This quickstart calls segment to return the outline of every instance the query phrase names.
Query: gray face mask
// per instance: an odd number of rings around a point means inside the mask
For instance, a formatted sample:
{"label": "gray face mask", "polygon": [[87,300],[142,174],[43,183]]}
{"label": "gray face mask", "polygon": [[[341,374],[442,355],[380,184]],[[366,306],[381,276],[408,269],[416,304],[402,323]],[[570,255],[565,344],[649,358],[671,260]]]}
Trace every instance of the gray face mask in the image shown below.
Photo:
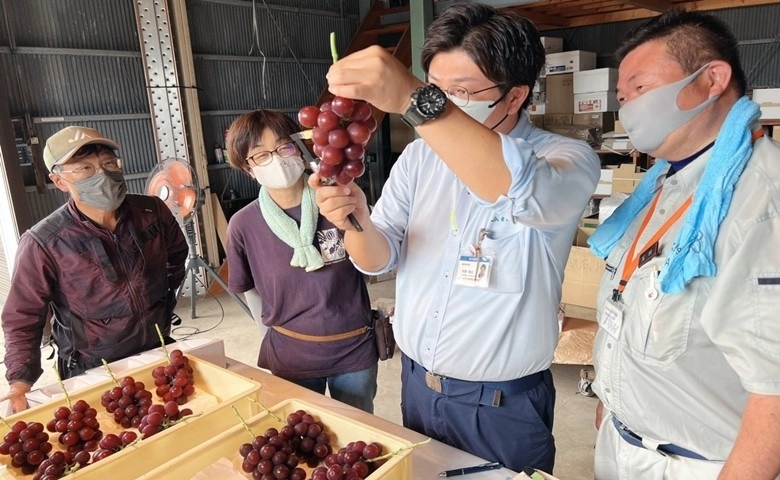
{"label": "gray face mask", "polygon": [[670,134],[691,120],[703,110],[716,101],[719,95],[714,96],[708,99],[701,104],[689,110],[681,110],[677,105],[677,99],[681,91],[688,85],[694,81],[709,64],[706,64],[688,77],[673,83],[657,88],[626,103],[619,111],[619,118],[627,133],[634,147],[641,152],[650,153],[657,149]]}
{"label": "gray face mask", "polygon": [[78,193],[79,198],[81,202],[91,207],[104,211],[112,211],[117,209],[125,199],[127,189],[122,172],[108,172],[102,171],[90,177],[73,183]]}

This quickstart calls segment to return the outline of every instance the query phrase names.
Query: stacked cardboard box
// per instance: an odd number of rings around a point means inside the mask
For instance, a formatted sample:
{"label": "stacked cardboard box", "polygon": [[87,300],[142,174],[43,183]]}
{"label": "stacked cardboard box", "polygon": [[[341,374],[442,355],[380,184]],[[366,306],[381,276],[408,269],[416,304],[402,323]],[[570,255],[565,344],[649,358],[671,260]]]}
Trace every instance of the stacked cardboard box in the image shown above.
{"label": "stacked cardboard box", "polygon": [[632,164],[622,164],[618,166],[618,168],[614,169],[612,183],[612,193],[632,193],[642,178],[643,173],[636,171],[636,166]]}
{"label": "stacked cardboard box", "polygon": [[619,107],[615,92],[617,80],[617,69],[611,68],[602,68],[593,70],[574,72],[573,86],[574,92],[574,104],[573,106],[575,114],[608,112],[618,111]]}
{"label": "stacked cardboard box", "polygon": [[591,253],[586,241],[595,229],[580,227],[576,233],[565,270],[561,303],[591,308],[596,308],[596,299],[600,282],[605,266],[605,262]]}

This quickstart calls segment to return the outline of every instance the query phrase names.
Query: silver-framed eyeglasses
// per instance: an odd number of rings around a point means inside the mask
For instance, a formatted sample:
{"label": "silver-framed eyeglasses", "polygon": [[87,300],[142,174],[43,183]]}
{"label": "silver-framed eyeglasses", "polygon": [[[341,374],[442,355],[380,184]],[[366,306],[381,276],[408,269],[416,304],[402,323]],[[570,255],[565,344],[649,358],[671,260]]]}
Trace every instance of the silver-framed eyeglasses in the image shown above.
{"label": "silver-framed eyeglasses", "polygon": [[281,145],[270,151],[261,151],[245,159],[250,165],[257,166],[263,166],[268,164],[273,158],[274,153],[278,154],[280,157],[285,158],[293,156],[298,152],[298,149],[294,142],[289,142]]}
{"label": "silver-framed eyeglasses", "polygon": [[496,88],[501,88],[503,85],[497,84],[470,93],[466,88],[456,85],[450,86],[446,91],[446,93],[449,98],[456,106],[461,107],[468,105],[471,96],[475,95],[482,92]]}
{"label": "silver-framed eyeglasses", "polygon": [[82,178],[88,178],[93,176],[100,170],[107,172],[119,172],[122,168],[122,160],[119,158],[112,158],[114,159],[105,160],[96,165],[88,163],[69,169],[64,169],[60,167],[55,173],[61,174],[63,173],[70,174],[74,174]]}

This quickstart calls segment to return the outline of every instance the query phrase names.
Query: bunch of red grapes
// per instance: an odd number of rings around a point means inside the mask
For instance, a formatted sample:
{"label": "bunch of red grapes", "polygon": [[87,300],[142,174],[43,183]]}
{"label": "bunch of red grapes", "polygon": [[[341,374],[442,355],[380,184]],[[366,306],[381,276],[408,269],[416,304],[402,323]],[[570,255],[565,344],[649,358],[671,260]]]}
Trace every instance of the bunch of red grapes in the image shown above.
{"label": "bunch of red grapes", "polygon": [[245,443],[240,447],[239,452],[244,459],[242,463],[242,470],[247,473],[251,473],[254,480],[270,480],[279,479],[306,480],[306,471],[297,466],[306,461],[312,468],[331,453],[330,440],[330,435],[324,431],[322,425],[311,415],[302,410],[298,410],[287,417],[285,426],[280,430],[271,427],[265,431],[264,435],[255,437],[252,443]]}
{"label": "bunch of red grapes", "polygon": [[150,437],[173,425],[179,420],[184,417],[193,414],[192,409],[186,408],[179,410],[179,404],[174,400],[169,400],[164,405],[154,404],[148,407],[148,411],[146,415],[142,417],[138,428],[142,435],[143,440]]}
{"label": "bunch of red grapes", "polygon": [[98,443],[103,435],[96,417],[97,413],[96,408],[91,408],[85,400],[79,400],[73,404],[72,409],[64,406],[58,407],[54,413],[54,419],[48,422],[46,427],[49,432],[59,432],[58,442],[65,447],[66,451],[75,456],[79,452],[83,450],[91,452],[97,449]]}
{"label": "bunch of red grapes", "polygon": [[376,442],[368,443],[361,441],[350,442],[347,446],[342,448],[336,453],[329,455],[325,460],[325,466],[318,467],[313,471],[311,480],[361,480],[366,478],[381,465],[381,461],[373,462],[365,461],[379,457],[382,453],[382,446]]}
{"label": "bunch of red grapes", "polygon": [[148,413],[148,409],[152,404],[152,394],[145,387],[143,382],[136,382],[131,376],[127,376],[121,379],[120,384],[103,393],[101,400],[102,406],[106,408],[106,411],[113,414],[114,420],[124,428],[138,428],[142,417]]}
{"label": "bunch of red grapes", "polygon": [[173,401],[180,405],[186,404],[189,396],[194,395],[194,388],[193,369],[189,364],[189,360],[178,348],[170,352],[170,360],[168,366],[159,366],[153,369],[152,374],[155,383],[157,396],[161,397],[164,402]]}
{"label": "bunch of red grapes", "polygon": [[57,480],[88,464],[90,457],[89,452],[83,450],[72,456],[69,452],[59,451],[55,452],[48,458],[42,461],[34,475],[32,480]]}
{"label": "bunch of red grapes", "polygon": [[49,441],[49,435],[44,431],[44,427],[41,423],[35,422],[27,423],[21,420],[14,423],[11,427],[11,431],[4,436],[3,441],[0,445],[0,454],[11,456],[11,465],[16,468],[20,468],[24,474],[29,474],[34,472],[38,466],[47,458],[48,454],[52,449],[52,445]]}
{"label": "bunch of red grapes", "polygon": [[312,129],[313,152],[320,160],[318,171],[324,179],[333,178],[339,185],[345,185],[365,172],[364,158],[366,145],[377,126],[377,121],[373,118],[370,106],[367,102],[336,96],[329,102],[323,103],[319,108],[315,106],[305,106],[298,111],[298,122],[302,127]]}
{"label": "bunch of red grapes", "polygon": [[93,462],[96,462],[105,458],[119,451],[134,442],[138,436],[134,431],[124,431],[119,433],[119,435],[113,434],[107,434],[99,441],[99,449],[92,455]]}

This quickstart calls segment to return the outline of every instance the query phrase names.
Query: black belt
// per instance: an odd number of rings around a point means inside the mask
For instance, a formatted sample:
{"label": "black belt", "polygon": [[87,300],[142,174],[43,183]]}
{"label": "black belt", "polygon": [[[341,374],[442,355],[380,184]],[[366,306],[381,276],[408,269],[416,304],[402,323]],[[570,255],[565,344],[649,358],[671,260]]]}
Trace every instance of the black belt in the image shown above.
{"label": "black belt", "polygon": [[[700,460],[708,460],[708,459],[694,452],[673,444],[659,444],[656,450],[663,455],[672,455]],[[642,448],[647,448],[642,442],[642,437],[638,435],[629,429],[621,422],[617,418],[613,416],[612,421],[615,427],[623,439],[630,444]]]}
{"label": "black belt", "polygon": [[419,364],[404,354],[403,359],[408,361],[411,373],[424,381],[431,390],[447,396],[460,395],[475,391],[477,388],[481,388],[484,403],[481,399],[481,404],[499,406],[502,395],[510,395],[525,392],[537,386],[543,380],[545,371],[537,372],[517,379],[495,382],[479,382],[462,380],[449,377],[445,377],[428,371]]}

